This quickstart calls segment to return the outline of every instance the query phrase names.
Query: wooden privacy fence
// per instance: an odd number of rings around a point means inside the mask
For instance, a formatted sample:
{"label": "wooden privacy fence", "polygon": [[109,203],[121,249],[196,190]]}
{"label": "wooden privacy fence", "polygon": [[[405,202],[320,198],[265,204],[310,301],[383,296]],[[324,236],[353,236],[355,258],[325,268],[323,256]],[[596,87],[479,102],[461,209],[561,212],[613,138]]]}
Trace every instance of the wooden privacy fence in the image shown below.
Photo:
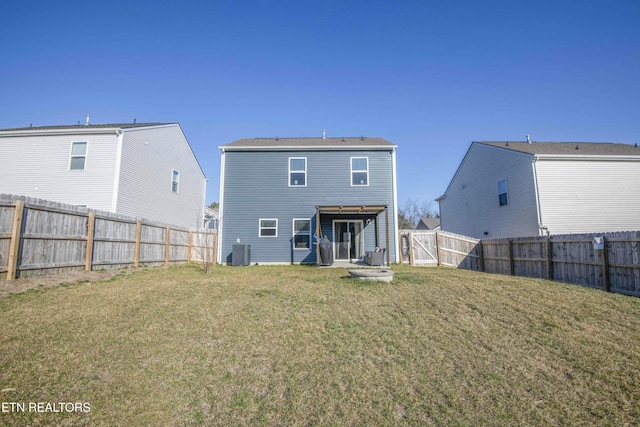
{"label": "wooden privacy fence", "polygon": [[12,196],[0,196],[0,279],[8,280],[35,275],[78,270],[113,269],[128,267],[168,265],[193,261],[214,263],[216,258],[217,233],[191,230],[105,212],[95,211],[52,202]]}
{"label": "wooden privacy fence", "polygon": [[[491,273],[545,279],[574,284],[640,297],[640,231],[600,233],[592,233],[481,240],[442,231],[402,231],[400,235],[400,246],[402,250],[402,261],[414,265],[432,265],[447,266]],[[422,247],[430,238],[436,243],[426,256]],[[435,252],[437,262],[433,262],[432,257]]]}

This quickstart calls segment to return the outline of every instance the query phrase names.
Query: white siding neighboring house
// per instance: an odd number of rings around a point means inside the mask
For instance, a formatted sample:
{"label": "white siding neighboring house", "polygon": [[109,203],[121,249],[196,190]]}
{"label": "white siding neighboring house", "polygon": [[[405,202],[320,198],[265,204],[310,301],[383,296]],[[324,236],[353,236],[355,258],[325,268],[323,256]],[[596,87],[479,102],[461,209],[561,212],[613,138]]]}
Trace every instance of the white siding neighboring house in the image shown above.
{"label": "white siding neighboring house", "polygon": [[640,230],[640,147],[627,144],[571,142],[473,142],[462,161],[443,196],[439,197],[442,230],[479,238],[493,238],[573,233]]}
{"label": "white siding neighboring house", "polygon": [[28,196],[148,219],[173,225],[194,228],[202,228],[206,178],[179,125],[174,123],[120,124],[55,126],[8,129],[0,130],[0,193]]}
{"label": "white siding neighboring house", "polygon": [[204,228],[208,230],[217,230],[219,223],[219,213],[218,209],[214,209],[209,207],[204,207]]}

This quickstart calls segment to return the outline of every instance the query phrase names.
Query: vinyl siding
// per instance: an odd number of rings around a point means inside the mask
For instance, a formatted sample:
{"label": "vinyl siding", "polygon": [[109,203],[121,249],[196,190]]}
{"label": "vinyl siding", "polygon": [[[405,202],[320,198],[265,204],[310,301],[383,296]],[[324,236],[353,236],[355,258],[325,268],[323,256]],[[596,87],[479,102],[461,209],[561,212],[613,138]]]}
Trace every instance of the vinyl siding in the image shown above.
{"label": "vinyl siding", "polygon": [[[123,214],[137,216],[169,224],[191,228],[201,228],[203,223],[203,215],[206,180],[179,126],[175,125],[124,130],[121,167],[117,205],[117,212]],[[179,193],[171,192],[172,170],[177,170],[180,174]]]}
{"label": "vinyl siding", "polygon": [[[395,256],[393,188],[391,151],[246,151],[240,152],[228,151],[224,154],[222,222],[222,262],[229,262],[232,245],[238,242],[251,245],[251,262],[276,263],[316,262],[315,244],[307,251],[293,249],[292,218],[310,218],[313,234],[316,227],[316,205],[389,205],[391,259]],[[307,186],[289,186],[288,157],[307,157]],[[369,186],[351,186],[350,157],[369,157]],[[278,238],[258,237],[258,218],[278,218]],[[365,250],[373,250],[377,244],[383,246],[380,242],[375,242],[375,221],[365,227]],[[323,233],[332,239],[331,220],[335,216],[321,215]],[[384,241],[385,229],[383,212],[380,216],[380,237]]]}
{"label": "vinyl siding", "polygon": [[[532,166],[532,155],[514,152],[504,149],[473,143],[464,158],[440,203],[441,229],[477,238],[494,238],[539,235],[534,180]],[[508,195],[508,205],[499,206],[497,188],[497,182],[504,179],[507,181]]]}
{"label": "vinyl siding", "polygon": [[541,221],[552,234],[617,231],[640,230],[640,163],[636,161],[584,160],[541,160],[536,162],[541,210]]}
{"label": "vinyl siding", "polygon": [[[96,209],[110,211],[112,206],[117,144],[117,135],[114,131],[108,134],[9,136],[0,138],[0,193],[21,195],[76,205],[84,205]],[[87,142],[87,153],[84,170],[69,170],[69,163],[72,142],[83,142]]]}

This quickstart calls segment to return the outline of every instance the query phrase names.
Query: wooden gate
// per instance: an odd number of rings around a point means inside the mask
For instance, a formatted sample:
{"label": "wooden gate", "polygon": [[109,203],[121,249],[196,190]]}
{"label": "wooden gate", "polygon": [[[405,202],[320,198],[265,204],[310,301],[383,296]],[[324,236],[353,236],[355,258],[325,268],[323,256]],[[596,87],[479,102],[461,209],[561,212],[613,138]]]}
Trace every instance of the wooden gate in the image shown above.
{"label": "wooden gate", "polygon": [[405,264],[427,266],[438,266],[438,257],[437,236],[435,231],[400,231],[399,236],[399,245],[401,249],[401,263]]}

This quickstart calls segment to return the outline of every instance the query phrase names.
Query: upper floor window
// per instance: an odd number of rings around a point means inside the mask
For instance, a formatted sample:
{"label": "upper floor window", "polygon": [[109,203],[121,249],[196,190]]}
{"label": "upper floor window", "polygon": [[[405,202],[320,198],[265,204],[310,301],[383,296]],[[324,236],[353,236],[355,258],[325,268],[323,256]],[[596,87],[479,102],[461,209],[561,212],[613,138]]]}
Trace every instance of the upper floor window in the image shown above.
{"label": "upper floor window", "polygon": [[507,184],[506,179],[502,180],[497,183],[498,196],[499,200],[499,206],[507,205],[508,203],[507,190]]}
{"label": "upper floor window", "polygon": [[311,223],[310,219],[293,219],[293,237],[294,249],[309,249],[311,240]]}
{"label": "upper floor window", "polygon": [[180,174],[177,170],[172,170],[172,176],[171,191],[177,193],[178,193],[179,189]]}
{"label": "upper floor window", "polygon": [[259,219],[259,237],[277,237],[277,229],[278,219]]}
{"label": "upper floor window", "polygon": [[351,157],[351,186],[368,186],[368,157]]}
{"label": "upper floor window", "polygon": [[73,142],[72,144],[71,151],[69,169],[72,170],[84,170],[85,168],[87,148],[87,142]]}
{"label": "upper floor window", "polygon": [[307,158],[289,158],[289,186],[306,186],[307,162]]}

